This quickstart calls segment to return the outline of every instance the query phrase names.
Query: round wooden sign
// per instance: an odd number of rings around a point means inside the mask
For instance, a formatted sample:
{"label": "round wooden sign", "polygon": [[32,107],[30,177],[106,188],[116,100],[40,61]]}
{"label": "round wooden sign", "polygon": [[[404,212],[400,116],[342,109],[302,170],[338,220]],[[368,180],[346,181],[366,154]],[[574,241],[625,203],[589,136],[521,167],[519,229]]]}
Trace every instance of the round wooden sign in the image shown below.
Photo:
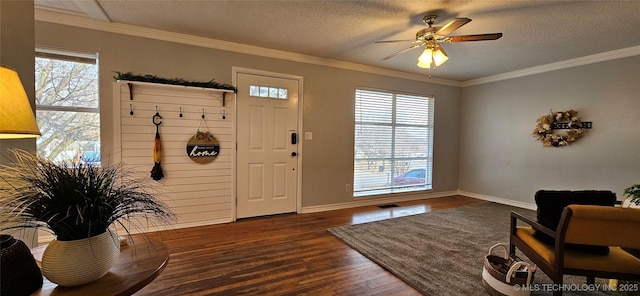
{"label": "round wooden sign", "polygon": [[220,148],[217,139],[213,138],[212,140],[204,139],[198,139],[194,136],[189,139],[186,147],[186,151],[189,158],[194,162],[203,164],[208,163],[214,161],[219,154]]}

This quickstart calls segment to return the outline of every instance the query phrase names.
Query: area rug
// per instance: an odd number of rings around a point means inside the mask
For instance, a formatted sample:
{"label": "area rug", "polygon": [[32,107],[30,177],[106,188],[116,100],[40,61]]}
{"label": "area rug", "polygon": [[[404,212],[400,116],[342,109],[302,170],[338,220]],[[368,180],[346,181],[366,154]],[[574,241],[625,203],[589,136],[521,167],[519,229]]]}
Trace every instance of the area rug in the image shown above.
{"label": "area rug", "polygon": [[[489,248],[496,243],[508,243],[510,220],[510,212],[514,210],[526,216],[535,218],[534,211],[492,203],[485,203],[408,216],[367,223],[330,228],[328,231],[362,254],[383,267],[426,295],[489,295],[482,284],[482,265]],[[530,295],[550,295],[543,284],[553,283],[542,271],[537,271],[534,282],[538,291],[533,291]],[[585,295],[585,290],[593,288],[580,285],[585,283],[585,277],[565,277],[565,283],[575,283],[576,293],[567,292],[563,295]],[[613,292],[589,291],[587,295],[612,295]]]}

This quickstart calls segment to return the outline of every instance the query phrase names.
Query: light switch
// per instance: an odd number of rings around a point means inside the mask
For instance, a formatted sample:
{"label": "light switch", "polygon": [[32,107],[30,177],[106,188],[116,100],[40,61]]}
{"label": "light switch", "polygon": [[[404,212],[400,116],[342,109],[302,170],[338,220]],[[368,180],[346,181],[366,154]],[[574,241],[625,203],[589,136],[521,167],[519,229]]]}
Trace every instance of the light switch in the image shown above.
{"label": "light switch", "polygon": [[312,132],[305,132],[304,135],[305,140],[312,140]]}

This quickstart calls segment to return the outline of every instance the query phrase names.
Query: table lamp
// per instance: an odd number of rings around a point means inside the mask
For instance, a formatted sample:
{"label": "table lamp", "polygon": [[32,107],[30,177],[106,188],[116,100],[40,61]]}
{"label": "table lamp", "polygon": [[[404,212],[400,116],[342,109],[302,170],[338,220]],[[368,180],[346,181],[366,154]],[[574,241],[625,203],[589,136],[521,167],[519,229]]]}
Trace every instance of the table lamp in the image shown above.
{"label": "table lamp", "polygon": [[[17,72],[13,69],[0,65],[0,139],[36,138],[41,135],[31,106],[27,95],[20,80]],[[0,234],[0,266],[2,266],[2,273],[0,273],[0,295],[30,295],[41,287],[43,282],[42,275],[27,245],[7,234]]]}
{"label": "table lamp", "polygon": [[31,106],[28,98],[17,72],[13,69],[5,66],[0,65],[0,139],[31,138],[39,137],[41,134],[37,125],[33,110]]}

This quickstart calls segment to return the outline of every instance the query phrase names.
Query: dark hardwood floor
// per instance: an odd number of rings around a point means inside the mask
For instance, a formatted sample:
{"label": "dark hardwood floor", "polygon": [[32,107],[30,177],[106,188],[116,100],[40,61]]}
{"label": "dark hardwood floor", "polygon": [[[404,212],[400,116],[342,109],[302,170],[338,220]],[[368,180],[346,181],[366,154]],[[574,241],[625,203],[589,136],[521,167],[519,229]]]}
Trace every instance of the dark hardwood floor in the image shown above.
{"label": "dark hardwood floor", "polygon": [[289,214],[239,220],[231,223],[164,231],[150,234],[161,238],[171,251],[169,264],[158,278],[135,295],[421,295],[420,293],[384,269],[352,249],[326,231],[329,227],[359,223],[485,202],[464,196],[447,197],[395,203],[400,206],[386,209],[372,206],[305,214]]}

